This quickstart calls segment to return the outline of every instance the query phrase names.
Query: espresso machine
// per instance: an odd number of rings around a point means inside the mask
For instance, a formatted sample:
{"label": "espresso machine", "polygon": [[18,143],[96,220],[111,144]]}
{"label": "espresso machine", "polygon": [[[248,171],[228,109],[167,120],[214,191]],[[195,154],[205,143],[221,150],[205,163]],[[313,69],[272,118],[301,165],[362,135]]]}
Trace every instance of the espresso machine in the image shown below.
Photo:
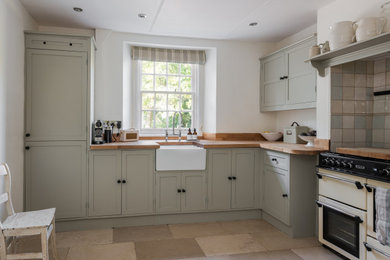
{"label": "espresso machine", "polygon": [[103,144],[104,142],[104,131],[103,124],[99,119],[92,124],[92,143],[95,144]]}

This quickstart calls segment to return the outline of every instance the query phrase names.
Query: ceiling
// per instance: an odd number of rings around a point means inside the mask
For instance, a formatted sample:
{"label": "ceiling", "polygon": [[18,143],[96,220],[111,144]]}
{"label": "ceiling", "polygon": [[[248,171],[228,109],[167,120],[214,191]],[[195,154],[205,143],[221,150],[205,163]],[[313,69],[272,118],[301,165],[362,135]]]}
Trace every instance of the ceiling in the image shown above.
{"label": "ceiling", "polygon": [[[39,25],[79,28],[102,28],[117,31],[155,35],[176,36],[216,39],[229,39],[275,41],[280,40],[309,26],[316,23],[317,9],[335,0],[108,0],[19,0],[34,18]],[[84,11],[80,13],[73,11],[73,7],[81,7]],[[144,13],[148,16],[144,20],[138,17],[138,13]],[[252,22],[257,22],[259,26],[253,27],[248,25]]]}

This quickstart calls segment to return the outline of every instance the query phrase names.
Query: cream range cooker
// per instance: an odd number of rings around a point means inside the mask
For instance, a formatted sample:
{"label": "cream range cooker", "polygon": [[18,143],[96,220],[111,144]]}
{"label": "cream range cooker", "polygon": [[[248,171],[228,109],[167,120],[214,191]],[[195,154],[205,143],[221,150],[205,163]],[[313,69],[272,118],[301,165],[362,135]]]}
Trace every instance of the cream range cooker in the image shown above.
{"label": "cream range cooker", "polygon": [[317,169],[317,175],[319,179],[319,194],[317,202],[319,209],[319,228],[318,233],[320,242],[348,258],[355,260],[377,260],[390,259],[390,246],[382,245],[376,238],[376,232],[375,221],[376,217],[375,202],[375,191],[377,187],[381,187],[390,189],[390,162],[385,160],[380,160],[334,153],[321,153],[319,160],[319,165]]}

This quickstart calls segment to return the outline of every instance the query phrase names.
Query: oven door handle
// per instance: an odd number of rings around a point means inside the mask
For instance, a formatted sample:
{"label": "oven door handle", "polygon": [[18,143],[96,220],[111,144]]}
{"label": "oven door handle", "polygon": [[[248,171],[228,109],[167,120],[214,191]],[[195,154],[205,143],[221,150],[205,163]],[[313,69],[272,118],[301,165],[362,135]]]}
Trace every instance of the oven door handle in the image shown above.
{"label": "oven door handle", "polygon": [[390,254],[383,251],[371,245],[366,242],[363,242],[364,245],[367,250],[368,251],[372,251],[372,250],[376,251],[381,254],[389,258],[390,258]]}
{"label": "oven door handle", "polygon": [[368,192],[372,192],[372,190],[376,188],[375,186],[367,184],[366,182],[364,185],[366,189]]}
{"label": "oven door handle", "polygon": [[324,206],[349,216],[355,219],[355,221],[359,223],[359,224],[364,222],[363,221],[360,217],[345,211],[341,209],[330,205],[326,203],[322,202],[318,200],[316,200],[318,207],[320,207]]}
{"label": "oven door handle", "polygon": [[358,181],[355,181],[340,177],[326,174],[321,173],[317,172],[317,175],[319,179],[322,179],[322,177],[326,177],[338,180],[349,183],[354,184],[357,188],[358,190],[363,189],[364,186]]}

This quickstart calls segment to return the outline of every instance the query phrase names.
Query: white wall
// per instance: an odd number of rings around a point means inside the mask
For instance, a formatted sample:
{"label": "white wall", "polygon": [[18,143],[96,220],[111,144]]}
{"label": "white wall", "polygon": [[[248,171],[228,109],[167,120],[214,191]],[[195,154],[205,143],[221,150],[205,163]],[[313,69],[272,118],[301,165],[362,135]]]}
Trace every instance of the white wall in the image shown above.
{"label": "white wall", "polygon": [[[348,20],[351,21],[355,21],[362,17],[373,16],[380,16],[380,6],[388,0],[335,0],[335,1],[324,7],[318,10],[317,17],[317,25],[318,41],[323,42],[329,39],[329,33],[330,35],[329,27],[336,22]],[[317,117],[319,120],[317,121],[318,133],[318,138],[330,138],[330,72],[329,68],[326,72],[326,76],[322,78],[318,76],[317,85]]]}
{"label": "white wall", "polygon": [[11,168],[12,176],[12,193],[15,211],[23,211],[23,179],[24,145],[24,30],[32,30],[37,29],[35,22],[22,6],[19,1],[11,0],[0,0],[0,120],[1,124],[0,131],[0,163],[7,162]]}
{"label": "white wall", "polygon": [[[259,112],[259,58],[274,48],[273,44],[255,42],[233,41],[225,41],[170,37],[155,36],[115,32],[107,33],[107,30],[96,29],[97,52],[96,57],[95,114],[95,119],[123,120],[123,70],[124,58],[123,45],[129,42],[141,44],[171,45],[185,47],[198,47],[210,50],[216,50],[216,57],[210,56],[210,63],[205,68],[205,76],[210,78],[206,79],[205,100],[208,110],[204,112],[204,129],[208,131],[223,132],[257,132],[263,130],[273,129],[275,125],[273,114],[267,113],[263,114]],[[209,70],[212,66],[216,66],[216,75],[213,80]],[[215,99],[215,109],[212,103]]]}

